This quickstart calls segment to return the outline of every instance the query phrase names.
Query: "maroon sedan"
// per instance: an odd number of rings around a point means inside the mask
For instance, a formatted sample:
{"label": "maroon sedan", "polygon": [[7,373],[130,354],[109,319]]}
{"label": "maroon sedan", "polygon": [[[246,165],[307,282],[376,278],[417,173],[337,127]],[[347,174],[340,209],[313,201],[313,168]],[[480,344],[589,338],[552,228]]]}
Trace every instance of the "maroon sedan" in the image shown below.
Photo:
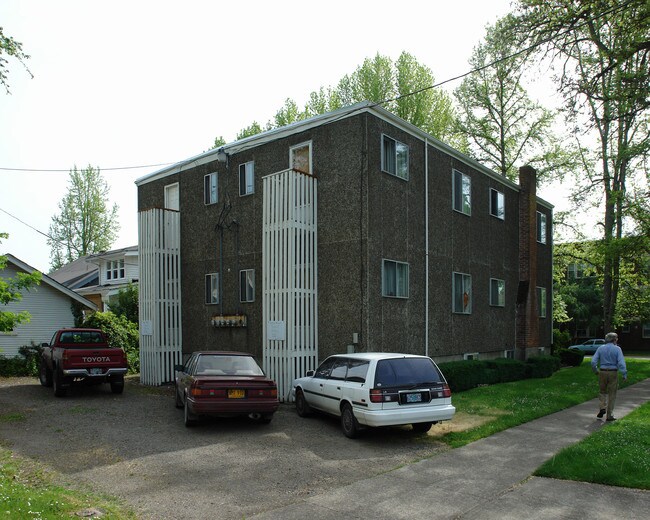
{"label": "maroon sedan", "polygon": [[184,421],[186,426],[193,426],[200,416],[221,416],[228,417],[246,415],[263,423],[269,423],[279,406],[276,383],[267,377],[251,355],[239,352],[199,351],[192,354],[185,364],[175,366],[175,399],[177,408],[184,408]]}

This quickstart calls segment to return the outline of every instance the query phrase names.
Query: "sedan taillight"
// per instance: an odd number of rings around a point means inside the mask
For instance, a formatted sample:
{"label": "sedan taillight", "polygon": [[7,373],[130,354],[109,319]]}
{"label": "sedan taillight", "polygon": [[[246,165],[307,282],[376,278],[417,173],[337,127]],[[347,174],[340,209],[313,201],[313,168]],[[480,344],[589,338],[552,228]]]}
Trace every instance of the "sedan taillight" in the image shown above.
{"label": "sedan taillight", "polygon": [[277,390],[276,386],[271,388],[253,388],[248,390],[248,397],[277,398]]}
{"label": "sedan taillight", "polygon": [[217,397],[226,398],[226,389],[219,389],[209,388],[198,386],[192,386],[190,390],[190,394],[194,397]]}

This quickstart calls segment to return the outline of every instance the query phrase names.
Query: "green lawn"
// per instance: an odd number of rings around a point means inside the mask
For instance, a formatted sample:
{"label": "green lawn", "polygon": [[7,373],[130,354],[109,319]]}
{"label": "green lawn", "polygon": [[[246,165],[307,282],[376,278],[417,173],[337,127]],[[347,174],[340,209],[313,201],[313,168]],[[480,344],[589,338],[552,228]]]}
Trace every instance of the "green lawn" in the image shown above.
{"label": "green lawn", "polygon": [[[484,419],[484,424],[462,431],[452,431],[439,438],[453,447],[458,447],[506,429],[590,400],[598,396],[597,378],[591,371],[590,360],[585,360],[580,367],[563,368],[548,379],[532,379],[478,388],[453,394],[452,399],[459,415]],[[563,479],[576,480],[643,489],[650,489],[650,403],[646,403],[633,412],[584,439],[579,443],[562,451],[537,470],[536,475]],[[620,383],[622,388],[650,377],[650,359],[631,359],[627,358],[628,380]]]}
{"label": "green lawn", "polygon": [[136,515],[119,504],[113,499],[69,490],[52,484],[50,476],[37,463],[14,456],[10,451],[0,448],[0,518],[42,520],[67,519],[88,516],[85,512],[96,510],[102,513],[102,519],[135,519]]}
{"label": "green lawn", "polygon": [[591,435],[578,444],[566,448],[546,462],[536,471],[534,475],[570,480],[582,481],[617,486],[645,489],[650,489],[650,403],[646,403],[623,418]]}
{"label": "green lawn", "polygon": [[[466,430],[449,432],[440,439],[453,447],[458,447],[509,428],[590,400],[598,396],[597,378],[591,371],[589,360],[585,360],[581,366],[562,369],[549,378],[543,379],[531,379],[477,388],[452,394],[452,401],[457,409],[457,413],[478,416],[486,420],[483,424]],[[620,383],[622,388],[650,377],[650,360],[627,359],[628,381]]]}

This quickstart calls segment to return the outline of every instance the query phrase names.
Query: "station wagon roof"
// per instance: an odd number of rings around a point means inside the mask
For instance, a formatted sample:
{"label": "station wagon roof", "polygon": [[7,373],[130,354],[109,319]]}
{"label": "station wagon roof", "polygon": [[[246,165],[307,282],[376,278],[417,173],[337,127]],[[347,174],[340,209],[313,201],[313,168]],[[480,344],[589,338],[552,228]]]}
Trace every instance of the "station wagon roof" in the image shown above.
{"label": "station wagon roof", "polygon": [[400,358],[422,358],[431,359],[426,356],[400,353],[372,352],[368,352],[366,353],[335,354],[335,355],[329,357],[341,357],[360,360],[366,360],[370,361],[375,360],[391,359]]}

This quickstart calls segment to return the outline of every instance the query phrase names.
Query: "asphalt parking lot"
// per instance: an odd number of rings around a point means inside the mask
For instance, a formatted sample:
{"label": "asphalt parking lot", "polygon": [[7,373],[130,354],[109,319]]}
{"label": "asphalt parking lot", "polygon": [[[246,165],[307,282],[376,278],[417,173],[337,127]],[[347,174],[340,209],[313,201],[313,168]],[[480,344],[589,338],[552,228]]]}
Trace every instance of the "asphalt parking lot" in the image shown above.
{"label": "asphalt parking lot", "polygon": [[287,506],[305,499],[429,457],[448,448],[411,433],[408,427],[366,431],[360,439],[351,440],[344,437],[337,419],[320,416],[303,419],[297,416],[292,406],[283,404],[270,424],[264,425],[245,419],[211,419],[189,430],[183,424],[183,411],[175,408],[172,387],[154,389],[142,386],[135,380],[128,381],[123,395],[112,395],[108,385],[75,388],[67,398],[55,398],[51,389],[40,386],[36,378],[0,379],[0,414],[17,414],[18,420],[0,421],[0,442],[18,455],[39,461],[58,475],[62,483],[120,497],[137,511],[143,519],[240,519]]}

